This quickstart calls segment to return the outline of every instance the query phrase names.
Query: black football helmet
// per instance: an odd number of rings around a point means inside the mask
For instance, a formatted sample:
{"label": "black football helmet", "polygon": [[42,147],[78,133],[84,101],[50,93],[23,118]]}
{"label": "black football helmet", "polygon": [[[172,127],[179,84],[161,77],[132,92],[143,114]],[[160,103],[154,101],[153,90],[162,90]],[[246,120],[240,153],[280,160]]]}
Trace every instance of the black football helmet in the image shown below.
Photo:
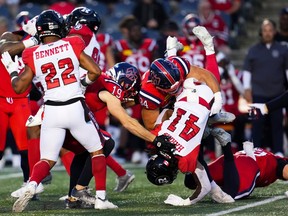
{"label": "black football helmet", "polygon": [[169,61],[161,58],[160,58],[153,61],[150,67],[150,76],[149,78],[156,88],[162,91],[172,95],[177,94],[180,88],[181,84],[181,77],[180,72],[176,65]]}
{"label": "black football helmet", "polygon": [[146,175],[148,180],[152,183],[156,185],[158,185],[171,184],[177,177],[178,172],[178,168],[177,159],[167,160],[164,156],[156,154],[150,157],[146,166]]}
{"label": "black football helmet", "polygon": [[61,14],[53,10],[46,10],[42,12],[37,19],[36,24],[37,33],[40,40],[43,40],[43,37],[50,36],[56,36],[60,38],[66,37],[67,31],[65,23],[65,22]]}
{"label": "black football helmet", "polygon": [[116,64],[105,73],[107,74],[113,78],[117,83],[123,87],[124,93],[124,98],[132,98],[136,96],[140,90],[141,80],[140,73],[138,69],[136,67],[129,63],[125,62],[121,62]]}
{"label": "black football helmet", "polygon": [[66,23],[69,29],[78,24],[88,25],[86,26],[90,28],[89,29],[95,33],[98,31],[101,25],[101,21],[100,17],[97,12],[96,12],[92,9],[90,9],[86,7],[77,7],[68,15],[66,19]]}

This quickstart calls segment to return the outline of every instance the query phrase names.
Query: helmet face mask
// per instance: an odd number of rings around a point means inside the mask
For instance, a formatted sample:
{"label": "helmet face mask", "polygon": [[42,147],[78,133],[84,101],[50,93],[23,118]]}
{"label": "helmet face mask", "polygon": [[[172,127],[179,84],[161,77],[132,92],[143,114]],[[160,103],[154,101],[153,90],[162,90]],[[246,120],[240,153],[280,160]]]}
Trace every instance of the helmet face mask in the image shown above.
{"label": "helmet face mask", "polygon": [[160,185],[171,184],[177,177],[178,172],[177,159],[174,159],[174,161],[170,161],[166,160],[163,156],[159,155],[154,155],[150,157],[146,166],[146,175],[148,180],[153,184],[160,186]]}
{"label": "helmet face mask", "polygon": [[77,7],[67,16],[66,21],[66,22],[68,29],[70,29],[74,26],[81,24],[81,25],[85,25],[90,28],[89,29],[95,33],[98,31],[101,25],[101,20],[98,14],[93,10],[86,7]]}
{"label": "helmet face mask", "polygon": [[135,97],[138,93],[140,91],[141,79],[139,70],[134,66],[126,62],[121,62],[116,64],[105,73],[114,79],[118,84],[122,86],[124,93],[124,98],[126,99]]}
{"label": "helmet face mask", "polygon": [[50,36],[56,36],[60,38],[62,38],[66,36],[67,32],[65,26],[65,22],[63,17],[57,12],[53,10],[46,10],[41,13],[37,19],[36,24],[37,33],[39,38],[43,41],[43,37]]}

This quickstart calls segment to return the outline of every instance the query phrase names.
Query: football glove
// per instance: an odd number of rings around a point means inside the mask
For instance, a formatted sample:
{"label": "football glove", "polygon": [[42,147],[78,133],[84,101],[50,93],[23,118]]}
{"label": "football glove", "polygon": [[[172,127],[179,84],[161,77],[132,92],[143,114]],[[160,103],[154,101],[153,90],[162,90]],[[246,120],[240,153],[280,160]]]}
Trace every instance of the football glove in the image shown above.
{"label": "football glove", "polygon": [[220,92],[216,92],[214,95],[214,100],[213,104],[211,108],[210,115],[211,116],[217,113],[219,113],[222,108],[223,101],[222,100],[221,92],[219,91]]}
{"label": "football glove", "polygon": [[159,136],[158,136],[153,140],[153,144],[159,152],[162,151],[163,153],[172,154],[175,152],[176,148],[175,144],[171,143],[169,140],[170,137],[166,135],[161,135]]}
{"label": "football glove", "polygon": [[183,45],[182,43],[178,41],[179,40],[175,37],[168,36],[166,42],[166,50],[164,55],[166,56],[164,57],[176,56],[177,52],[178,51],[183,50]]}
{"label": "football glove", "polygon": [[25,22],[22,26],[23,31],[24,31],[30,35],[33,36],[35,36],[37,32],[36,25],[36,23],[38,16],[36,16],[30,20],[28,20],[26,24]]}
{"label": "football glove", "polygon": [[268,110],[266,105],[264,104],[266,103],[251,103],[253,104],[248,104],[248,106],[252,108],[256,108],[259,109],[262,115],[268,114]]}
{"label": "football glove", "polygon": [[2,60],[2,62],[9,74],[11,77],[11,75],[13,72],[17,72],[17,76],[18,74],[18,68],[19,64],[18,61],[18,57],[16,54],[15,59],[15,63],[12,59],[8,51],[5,51],[2,55],[1,62]]}
{"label": "football glove", "polygon": [[189,198],[185,199],[185,200],[182,198],[176,195],[172,194],[170,194],[164,202],[166,204],[174,206],[188,206],[192,204]]}

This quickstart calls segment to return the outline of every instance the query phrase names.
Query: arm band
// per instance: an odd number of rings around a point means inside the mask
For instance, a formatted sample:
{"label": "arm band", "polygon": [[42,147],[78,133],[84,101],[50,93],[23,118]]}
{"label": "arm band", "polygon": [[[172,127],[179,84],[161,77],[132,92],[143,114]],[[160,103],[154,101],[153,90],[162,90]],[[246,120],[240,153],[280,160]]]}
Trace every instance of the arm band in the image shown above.
{"label": "arm band", "polygon": [[16,78],[18,77],[18,72],[15,71],[10,74],[11,80],[11,82]]}
{"label": "arm band", "polygon": [[83,86],[87,86],[93,83],[93,81],[92,81],[88,78],[88,74],[86,74],[85,78],[81,79],[81,81],[80,81]]}

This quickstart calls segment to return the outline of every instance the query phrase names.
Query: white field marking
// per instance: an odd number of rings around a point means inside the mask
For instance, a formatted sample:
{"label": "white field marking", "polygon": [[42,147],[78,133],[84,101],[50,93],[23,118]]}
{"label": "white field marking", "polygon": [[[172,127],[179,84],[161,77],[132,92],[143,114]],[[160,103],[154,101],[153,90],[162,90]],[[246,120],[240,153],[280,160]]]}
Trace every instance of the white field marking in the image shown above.
{"label": "white field marking", "polygon": [[[254,207],[262,205],[276,201],[282,199],[287,198],[287,196],[283,195],[274,197],[264,200],[250,204],[249,204],[235,208],[223,211],[221,211],[217,213],[208,214],[205,216],[219,216],[227,214],[234,212],[243,210]],[[237,203],[237,200],[236,201]]]}
{"label": "white field marking", "polygon": [[[0,175],[0,180],[12,178],[16,178],[24,176],[23,175],[23,174],[22,172],[18,172],[16,173],[7,174],[3,175]],[[54,166],[52,171],[62,171],[66,169],[62,166],[56,166],[55,168]]]}
{"label": "white field marking", "polygon": [[0,180],[12,178],[15,178],[23,176],[23,174],[21,173],[13,173],[11,174],[7,174],[2,176],[1,174],[0,179]]}

